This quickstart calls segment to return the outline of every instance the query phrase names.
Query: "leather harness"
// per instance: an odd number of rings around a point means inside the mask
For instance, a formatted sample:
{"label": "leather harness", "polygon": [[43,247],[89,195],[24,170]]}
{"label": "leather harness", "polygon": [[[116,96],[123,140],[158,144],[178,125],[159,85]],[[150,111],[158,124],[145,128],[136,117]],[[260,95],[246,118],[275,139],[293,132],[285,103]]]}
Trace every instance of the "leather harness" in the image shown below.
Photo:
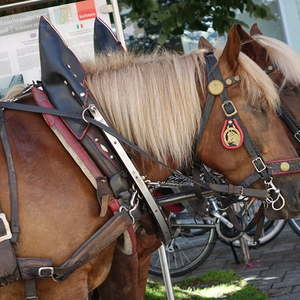
{"label": "leather harness", "polygon": [[[90,116],[87,109],[78,104],[78,99],[86,99],[88,91],[78,93],[74,87],[79,86],[79,92],[82,81],[78,81],[77,78],[85,75],[78,72],[72,74],[73,66],[57,64],[59,71],[54,68],[53,72],[58,72],[66,73],[65,67],[72,75],[70,80],[62,83],[57,81],[52,88],[47,82],[48,78],[43,78],[43,86],[48,93],[50,100],[54,100],[54,92],[60,91],[64,97],[53,103],[56,108],[44,107],[18,103],[0,102],[0,130],[3,147],[7,162],[10,186],[10,196],[12,209],[11,230],[4,214],[0,212],[0,266],[6,272],[0,273],[0,281],[2,285],[21,279],[26,281],[26,299],[37,299],[35,284],[35,279],[51,279],[57,281],[64,280],[74,271],[99,253],[107,246],[117,239],[134,221],[129,211],[125,209],[115,213],[112,218],[99,229],[86,241],[60,266],[52,266],[52,259],[28,258],[15,258],[12,243],[16,242],[19,230],[18,219],[17,183],[3,117],[5,109],[25,111],[61,117],[64,123],[79,141],[80,140],[95,161],[100,147],[90,142],[95,140],[95,135],[86,133],[96,128],[113,136],[144,156],[176,173],[181,173],[160,162],[126,139],[118,134],[115,130]],[[244,143],[246,148],[252,159],[252,163],[259,179],[263,179],[268,189],[272,180],[272,169],[275,165],[274,161],[265,163],[259,154],[246,129],[239,118],[238,113],[232,101],[228,99],[225,87],[219,95],[222,101],[222,107],[227,121],[237,121],[245,136]],[[111,170],[111,162],[101,156],[100,171],[107,170],[104,176],[98,176],[98,183],[104,180],[103,185],[99,190],[103,188],[109,193],[113,193],[118,198],[123,198],[128,202],[128,176],[122,179],[119,175],[120,171],[119,167],[114,165],[115,170]],[[241,186],[219,184],[215,183],[204,183],[192,180],[194,184],[203,188],[223,193],[263,198],[272,197],[266,191],[248,188],[243,181]],[[216,80],[224,82],[217,66],[217,61],[212,53],[207,53],[205,57],[206,61],[208,81]],[[200,129],[195,140],[198,145],[214,104],[215,95],[208,93],[206,104]],[[70,81],[73,82],[72,87],[69,91],[77,101],[67,105],[68,111],[64,106],[68,102],[72,102],[66,92],[65,88],[70,86]],[[278,199],[268,199],[273,206]],[[233,83],[238,83],[239,77],[233,77]],[[114,150],[109,150],[108,155],[115,155]],[[42,57],[42,66],[48,67]],[[33,89],[38,94],[40,90]],[[277,196],[282,194],[275,191]],[[111,145],[104,145],[109,149]],[[138,213],[134,218],[139,218]],[[76,65],[78,61],[72,61]],[[114,175],[118,174],[117,179]]]}

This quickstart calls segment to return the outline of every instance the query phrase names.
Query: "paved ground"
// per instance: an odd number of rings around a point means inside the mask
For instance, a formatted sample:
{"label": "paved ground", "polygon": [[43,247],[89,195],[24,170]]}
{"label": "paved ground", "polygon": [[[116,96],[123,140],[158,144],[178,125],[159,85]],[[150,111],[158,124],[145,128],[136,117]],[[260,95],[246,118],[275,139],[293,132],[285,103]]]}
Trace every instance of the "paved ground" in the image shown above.
{"label": "paved ground", "polygon": [[212,254],[206,262],[198,269],[192,272],[191,276],[195,276],[206,272],[213,269],[233,269],[250,283],[256,286],[260,289],[266,292],[271,300],[300,300],[300,237],[293,232],[287,223],[287,225],[278,237],[268,244],[256,249],[251,249],[250,253],[254,267],[249,268],[242,264],[238,266],[235,262],[230,247],[218,241],[214,249]]}

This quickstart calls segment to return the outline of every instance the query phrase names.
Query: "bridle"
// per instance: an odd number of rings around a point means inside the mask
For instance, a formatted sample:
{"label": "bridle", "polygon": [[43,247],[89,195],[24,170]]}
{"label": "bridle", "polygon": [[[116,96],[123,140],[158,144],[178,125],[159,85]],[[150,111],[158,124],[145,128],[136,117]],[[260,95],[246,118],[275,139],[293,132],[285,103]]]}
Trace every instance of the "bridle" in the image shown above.
{"label": "bridle", "polygon": [[[285,123],[287,127],[293,135],[293,136],[299,144],[300,142],[300,126],[296,120],[291,112],[286,107],[281,104],[278,114],[284,122]],[[270,65],[269,64],[265,70],[264,68],[264,70],[266,74],[270,74],[277,69],[275,65],[271,64]]]}
{"label": "bridle", "polygon": [[[225,148],[233,150],[238,148],[243,144],[250,157],[255,172],[242,181],[241,186],[246,188],[259,180],[263,180],[268,194],[266,198],[266,203],[270,205],[273,210],[281,210],[285,205],[285,200],[279,189],[275,185],[273,182],[273,176],[300,172],[300,165],[299,167],[300,158],[287,159],[283,160],[276,160],[265,162],[250,136],[248,131],[239,116],[238,111],[234,104],[229,97],[226,89],[230,86],[239,82],[241,77],[237,75],[224,79],[223,78],[219,69],[217,60],[212,52],[207,52],[205,56],[207,72],[208,86],[208,93],[199,130],[196,135],[194,145],[198,145],[200,141],[212,111],[217,95],[221,100],[221,106],[225,116],[225,120],[222,132],[222,141]],[[241,137],[232,146],[228,141],[223,142],[226,138],[223,133],[227,130],[231,130]]]}

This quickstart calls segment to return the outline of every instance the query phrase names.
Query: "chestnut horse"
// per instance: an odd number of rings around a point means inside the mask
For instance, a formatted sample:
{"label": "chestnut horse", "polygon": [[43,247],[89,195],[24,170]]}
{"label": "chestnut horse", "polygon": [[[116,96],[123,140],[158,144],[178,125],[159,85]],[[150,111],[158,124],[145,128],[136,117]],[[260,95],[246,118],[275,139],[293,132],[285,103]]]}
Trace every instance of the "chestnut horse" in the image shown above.
{"label": "chestnut horse", "polygon": [[[207,94],[205,68],[204,51],[198,51],[184,56],[169,54],[136,57],[129,54],[113,54],[108,57],[99,57],[95,65],[86,65],[88,86],[109,122],[123,135],[136,143],[157,158],[165,161],[177,168],[186,165],[191,161],[194,137],[201,120],[201,109],[204,105]],[[39,115],[21,112],[6,111],[5,118],[17,174],[19,195],[21,234],[15,249],[18,257],[39,257],[52,258],[55,265],[59,265],[70,256],[72,252],[111,216],[109,212],[104,218],[100,218],[94,189]],[[237,28],[233,27],[229,33],[227,43],[219,58],[218,65],[224,78],[236,75],[240,76],[241,82],[228,88],[228,95],[235,105],[252,138],[266,161],[297,156],[293,146],[285,134],[285,130],[275,111],[279,103],[278,95],[272,81],[256,64],[240,52],[240,42]],[[224,175],[231,183],[239,183],[254,171],[251,159],[244,147],[234,150],[224,149],[220,139],[220,134],[224,121],[224,115],[219,101],[216,101],[201,140],[196,147],[196,155],[206,164]],[[89,291],[100,285],[106,278],[110,270],[115,244],[113,243],[92,260],[73,273],[66,281],[59,283],[48,280],[38,280],[38,292],[41,300],[66,299],[86,300]],[[276,184],[288,202],[283,209],[287,214],[299,205],[299,175],[287,175],[276,179]],[[141,156],[135,156],[134,160],[142,174],[146,174],[150,179],[157,180],[165,178],[169,175],[155,164],[149,164]],[[23,282],[18,282],[1,288],[0,299],[11,300],[24,299]],[[0,206],[8,216],[10,212],[7,172],[6,168],[1,168]],[[139,263],[142,271],[147,263],[148,251],[152,246],[146,243],[144,230],[140,229],[137,237],[141,246],[138,255],[142,258]],[[143,299],[144,285],[140,284],[140,290],[136,292],[135,299]],[[4,156],[1,149],[0,161],[5,166]],[[124,278],[130,290],[130,279]],[[263,181],[255,185],[264,188]],[[117,289],[114,299],[118,299]],[[155,239],[153,248],[157,247]]]}
{"label": "chestnut horse", "polygon": [[[300,89],[300,55],[289,46],[283,42],[271,37],[264,36],[255,23],[251,28],[250,35],[240,27],[238,29],[241,40],[241,50],[254,61],[263,69],[266,70],[273,81],[279,88],[281,103],[284,108],[285,106],[293,116],[298,125],[300,122],[299,103]],[[299,154],[300,150],[300,144],[292,135],[291,139]]]}

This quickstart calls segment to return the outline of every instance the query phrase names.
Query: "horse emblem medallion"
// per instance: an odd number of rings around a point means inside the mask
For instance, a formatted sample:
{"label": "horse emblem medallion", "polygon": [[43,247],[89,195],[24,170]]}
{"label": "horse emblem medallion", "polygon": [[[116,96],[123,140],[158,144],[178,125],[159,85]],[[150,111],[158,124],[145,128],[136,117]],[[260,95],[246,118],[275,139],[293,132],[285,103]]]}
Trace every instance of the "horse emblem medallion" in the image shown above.
{"label": "horse emblem medallion", "polygon": [[235,120],[225,120],[221,135],[221,139],[223,146],[227,149],[237,149],[242,146],[244,137],[243,138],[243,133],[238,124]]}

